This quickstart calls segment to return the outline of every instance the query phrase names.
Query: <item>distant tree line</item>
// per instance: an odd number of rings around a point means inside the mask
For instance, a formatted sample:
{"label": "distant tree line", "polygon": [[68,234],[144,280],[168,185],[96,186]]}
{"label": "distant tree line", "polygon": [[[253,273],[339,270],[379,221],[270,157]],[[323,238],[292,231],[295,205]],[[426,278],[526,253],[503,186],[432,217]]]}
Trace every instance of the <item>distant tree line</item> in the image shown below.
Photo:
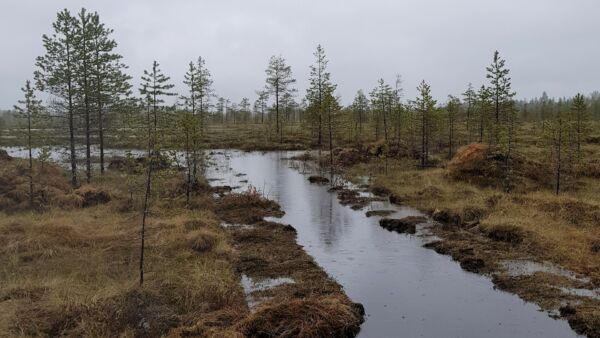
{"label": "distant tree line", "polygon": [[[104,154],[108,135],[123,142],[138,134],[133,129],[152,129],[143,138],[135,137],[135,144],[140,145],[142,139],[148,139],[150,154],[158,152],[157,145],[184,148],[189,185],[193,184],[198,172],[200,150],[206,146],[206,126],[258,124],[264,126],[265,135],[275,142],[284,142],[291,127],[302,129],[317,148],[333,150],[335,142],[379,142],[399,156],[416,157],[421,168],[431,166],[432,154],[442,154],[451,159],[458,146],[472,142],[485,142],[504,155],[505,187],[510,191],[511,179],[511,155],[515,147],[519,128],[524,121],[533,123],[536,132],[548,141],[558,172],[575,165],[559,165],[566,160],[575,163],[583,157],[581,146],[589,131],[589,120],[600,118],[600,93],[596,92],[587,97],[578,94],[572,98],[551,99],[545,92],[539,99],[515,101],[508,68],[498,52],[494,53],[484,84],[477,88],[470,83],[461,95],[449,95],[445,102],[434,101],[431,86],[424,80],[417,86],[418,94],[414,99],[404,99],[401,76],[397,75],[392,86],[381,77],[370,91],[359,90],[349,106],[343,107],[328,68],[329,61],[322,46],[318,45],[314,54],[314,62],[308,70],[309,86],[305,94],[299,98],[291,68],[282,56],[272,56],[265,71],[265,86],[255,91],[255,101],[244,97],[238,104],[216,95],[212,88],[212,79],[204,58],[200,57],[189,63],[184,77],[182,93],[172,92],[173,86],[162,73],[157,62],[143,74],[138,96],[133,95],[131,80],[113,37],[113,31],[102,23],[98,14],[82,9],[75,15],[65,9],[57,14],[51,33],[43,36],[44,54],[36,59],[33,80],[25,84],[25,97],[18,114],[0,120],[0,137],[7,134],[17,116],[23,122],[29,119],[33,125],[41,123],[48,128],[26,128],[30,135],[22,139],[35,139],[52,130],[45,138],[48,144],[53,139],[64,140],[68,149],[72,186],[79,186],[78,148],[83,147],[85,182],[93,179],[92,148],[98,146],[100,176],[106,171]],[[50,100],[28,107],[27,99],[35,101],[35,89],[49,94]],[[163,143],[167,131],[177,136]],[[168,102],[164,101],[167,96],[174,97]]]}

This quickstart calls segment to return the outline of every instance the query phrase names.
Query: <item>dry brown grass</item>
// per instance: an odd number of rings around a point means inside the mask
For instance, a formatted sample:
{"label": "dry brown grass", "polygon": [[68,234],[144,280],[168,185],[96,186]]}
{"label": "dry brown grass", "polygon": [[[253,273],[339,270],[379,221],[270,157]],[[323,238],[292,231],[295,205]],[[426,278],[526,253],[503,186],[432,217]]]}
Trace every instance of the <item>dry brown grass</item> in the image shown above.
{"label": "dry brown grass", "polygon": [[220,217],[227,222],[241,224],[251,224],[260,221],[266,216],[282,216],[283,212],[278,204],[265,198],[255,190],[250,190],[245,192],[227,194],[221,197],[216,204],[216,208],[219,212]]}
{"label": "dry brown grass", "polygon": [[[154,187],[158,198],[153,201],[146,229],[145,280],[143,287],[138,286],[139,236],[141,189],[131,190],[119,171],[109,172],[91,185],[86,185],[74,191],[53,187],[60,196],[42,212],[14,211],[10,214],[0,213],[0,336],[35,336],[154,337],[165,336],[242,337],[248,327],[287,327],[298,332],[308,332],[304,326],[314,322],[317,326],[309,332],[325,338],[331,332],[357,332],[362,317],[337,284],[324,273],[295,241],[295,230],[290,227],[262,221],[263,216],[283,214],[278,204],[264,198],[254,190],[236,194],[225,194],[215,199],[204,180],[195,185],[190,204],[186,204],[181,176],[171,179],[158,176]],[[272,291],[270,305],[264,307],[264,317],[249,312],[240,282],[240,273],[256,276],[291,276],[299,282],[291,287],[281,287]],[[220,227],[222,220],[237,223],[260,223],[260,227],[248,234]],[[301,304],[299,312],[288,310],[288,301]],[[128,181],[142,182],[137,177],[129,177]],[[304,297],[318,297],[303,302]],[[314,312],[310,320],[307,311]]]}
{"label": "dry brown grass", "polygon": [[[437,233],[446,241],[430,246],[441,253],[450,254],[462,263],[482,258],[483,265],[473,270],[483,272],[498,271],[497,263],[504,259],[532,259],[538,261],[548,261],[589,278],[592,282],[578,287],[590,288],[600,284],[600,256],[594,248],[600,241],[600,181],[592,174],[578,177],[578,182],[557,196],[549,183],[552,179],[548,163],[548,155],[540,145],[521,146],[515,161],[515,181],[519,185],[510,193],[503,192],[502,184],[491,184],[502,180],[490,165],[490,151],[487,146],[474,144],[459,150],[457,156],[446,166],[424,170],[417,169],[413,160],[389,160],[387,173],[380,171],[380,164],[375,162],[357,165],[347,170],[349,177],[355,177],[380,172],[373,180],[371,189],[389,190],[393,201],[415,207],[433,214],[442,221],[453,226],[437,228]],[[556,306],[565,295],[555,291],[551,286],[561,282],[551,278],[542,279],[537,275],[529,280],[502,280],[503,285],[512,285],[508,289],[531,301]],[[598,326],[581,331],[581,327],[598,322],[598,311],[589,311],[590,301],[578,306],[577,320],[584,320],[586,325],[578,324],[580,332],[597,332]],[[600,157],[600,145],[584,145],[585,157],[595,166],[596,158]],[[543,292],[533,292],[533,288],[541,288]]]}
{"label": "dry brown grass", "polygon": [[239,260],[236,265],[237,271],[257,280],[284,277],[291,278],[295,283],[281,285],[274,288],[260,291],[258,295],[268,300],[236,326],[245,336],[256,337],[350,337],[357,333],[364,314],[360,305],[352,303],[344,293],[340,285],[330,278],[296,242],[296,232],[293,227],[272,222],[259,221],[250,228],[229,228],[236,251],[239,252]]}
{"label": "dry brown grass", "polygon": [[84,185],[75,190],[74,193],[82,198],[81,205],[83,207],[88,207],[108,203],[112,198],[111,193],[107,191],[97,187],[89,185]]}
{"label": "dry brown grass", "polygon": [[[548,189],[544,189],[508,194],[493,188],[484,188],[467,182],[450,179],[445,169],[439,168],[424,170],[413,169],[410,162],[402,161],[390,164],[389,175],[376,176],[373,186],[389,188],[394,197],[403,204],[410,205],[431,213],[437,209],[447,211],[451,216],[456,215],[463,224],[476,220],[488,227],[494,227],[505,224],[511,224],[523,230],[523,241],[534,244],[539,258],[549,260],[577,272],[587,274],[600,281],[600,257],[593,255],[591,250],[592,242],[600,239],[599,213],[600,203],[600,194],[594,194],[600,187],[599,182],[585,181],[584,187],[578,191],[571,191],[557,196]],[[351,174],[358,175],[371,170],[368,164],[352,168]],[[428,193],[435,190],[435,194]]]}
{"label": "dry brown grass", "polygon": [[[218,226],[217,217],[208,209],[191,210],[175,206],[168,210],[158,202],[151,211],[146,237],[146,280],[143,288],[137,287],[138,271],[140,213],[135,210],[128,212],[115,212],[123,202],[120,175],[109,175],[94,186],[85,186],[65,196],[78,196],[82,205],[90,206],[86,209],[53,207],[43,213],[20,212],[9,215],[0,213],[0,331],[12,335],[54,336],[58,335],[81,336],[159,336],[179,328],[195,325],[199,317],[225,310],[243,315],[246,307],[238,276],[233,268],[234,256],[224,231]],[[201,229],[191,231],[188,223],[193,220],[199,221]],[[195,238],[194,249],[186,243],[186,237]]]}
{"label": "dry brown grass", "polygon": [[332,337],[354,337],[358,332],[359,328],[356,324],[358,317],[354,322],[347,319],[357,317],[356,312],[348,305],[347,300],[338,296],[326,296],[324,297],[314,297],[302,299],[290,299],[285,302],[278,302],[274,304],[266,303],[245,319],[239,324],[240,330],[246,337],[275,337],[290,338],[294,337],[303,338]]}
{"label": "dry brown grass", "polygon": [[[70,186],[66,179],[63,171],[56,166],[49,164],[42,166],[37,161],[34,165],[32,174],[34,182],[34,190],[33,195],[34,209],[41,210],[55,206],[66,207],[77,207],[81,205],[82,201],[80,197],[74,195]],[[20,159],[12,159],[10,160],[0,160],[0,211],[9,212],[15,212],[30,209],[30,194],[28,162]]]}
{"label": "dry brown grass", "polygon": [[214,232],[205,230],[195,230],[191,232],[186,236],[190,247],[196,252],[203,253],[212,250],[215,245],[217,244],[218,238]]}
{"label": "dry brown grass", "polygon": [[511,224],[498,224],[491,226],[482,226],[481,229],[490,239],[503,242],[515,244],[521,243],[523,241],[524,233],[523,229],[517,225]]}
{"label": "dry brown grass", "polygon": [[[502,153],[487,145],[477,143],[472,143],[459,148],[452,160],[447,163],[448,175],[454,179],[464,181],[484,187],[504,188],[506,173],[506,157]],[[552,180],[552,174],[550,168],[533,159],[522,153],[514,151],[510,158],[512,171],[511,178],[511,190],[522,192],[531,187],[547,187]]]}

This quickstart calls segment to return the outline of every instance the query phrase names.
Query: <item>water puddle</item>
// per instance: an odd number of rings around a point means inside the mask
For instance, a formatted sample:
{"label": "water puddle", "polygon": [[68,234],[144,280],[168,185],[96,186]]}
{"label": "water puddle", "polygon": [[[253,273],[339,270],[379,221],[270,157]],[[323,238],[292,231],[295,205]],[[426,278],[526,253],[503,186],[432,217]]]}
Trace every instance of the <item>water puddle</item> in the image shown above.
{"label": "water puddle", "polygon": [[585,297],[597,300],[600,300],[600,289],[593,289],[573,288],[569,288],[561,287],[560,290],[564,293],[570,295],[578,296],[581,297]]}
{"label": "water puddle", "polygon": [[264,279],[260,280],[256,280],[244,274],[243,274],[241,279],[241,283],[245,293],[248,306],[251,310],[255,309],[259,305],[265,301],[266,301],[270,298],[264,296],[256,293],[261,291],[265,291],[276,287],[281,285],[288,284],[292,284],[296,282],[292,279],[287,277],[271,278]]}
{"label": "water puddle", "polygon": [[501,262],[502,267],[506,270],[507,274],[512,277],[525,276],[533,275],[538,272],[548,273],[585,283],[591,281],[587,278],[581,277],[569,270],[559,267],[547,262],[540,263],[538,262],[527,260],[509,260]]}
{"label": "water puddle", "polygon": [[246,224],[230,223],[224,222],[220,224],[223,228],[227,228],[242,229],[251,229],[254,227],[251,225]]}

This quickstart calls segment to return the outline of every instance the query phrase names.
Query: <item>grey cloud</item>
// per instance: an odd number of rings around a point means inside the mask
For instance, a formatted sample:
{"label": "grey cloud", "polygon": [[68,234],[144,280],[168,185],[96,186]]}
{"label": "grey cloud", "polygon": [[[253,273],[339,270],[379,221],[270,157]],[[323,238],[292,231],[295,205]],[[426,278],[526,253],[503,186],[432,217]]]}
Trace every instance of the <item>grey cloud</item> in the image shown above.
{"label": "grey cloud", "polygon": [[348,104],[358,89],[371,90],[380,76],[392,83],[397,72],[403,76],[406,97],[413,97],[419,80],[425,79],[431,84],[434,95],[439,99],[462,92],[469,81],[478,86],[485,81],[485,67],[489,64],[494,50],[498,48],[512,70],[513,86],[519,97],[531,97],[546,91],[553,96],[569,96],[579,91],[587,93],[600,88],[600,26],[596,21],[600,8],[600,2],[592,0],[561,1],[557,0],[503,1],[480,0],[366,1],[283,0],[195,1],[123,0],[83,1],[61,0],[3,0],[0,4],[0,41],[3,47],[0,68],[0,108],[10,108],[20,96],[19,89],[24,80],[32,76],[34,59],[42,53],[41,35],[49,32],[57,11],[67,7],[74,12],[83,7],[100,13],[102,20],[115,30],[115,37],[136,84],[142,71],[156,58],[179,89],[187,62],[202,54],[213,75],[217,93],[237,103],[244,96],[254,99],[254,91],[264,86],[264,70],[271,55],[280,54],[287,58],[298,81],[299,94],[303,96],[313,52],[318,42],[324,46],[330,61],[330,71],[344,102]]}

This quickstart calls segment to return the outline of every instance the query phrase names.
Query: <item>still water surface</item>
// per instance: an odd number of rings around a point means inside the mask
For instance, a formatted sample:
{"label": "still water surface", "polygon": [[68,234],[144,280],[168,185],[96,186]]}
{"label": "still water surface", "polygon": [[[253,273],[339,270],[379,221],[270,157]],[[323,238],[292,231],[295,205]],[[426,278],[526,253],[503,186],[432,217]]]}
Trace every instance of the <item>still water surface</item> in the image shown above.
{"label": "still water surface", "polygon": [[[226,151],[214,153],[211,157],[215,165],[209,168],[207,174],[209,178],[222,179],[213,184],[238,186],[241,191],[252,185],[280,204],[287,214],[279,222],[293,225],[298,230],[298,241],[332,277],[338,281],[353,300],[364,304],[367,314],[366,321],[362,326],[360,337],[460,337],[465,338],[498,337],[577,337],[565,321],[551,319],[547,313],[539,311],[536,305],[524,302],[514,295],[495,290],[489,278],[463,271],[450,257],[440,255],[421,246],[427,239],[422,236],[399,234],[383,230],[378,224],[378,217],[366,218],[365,210],[355,211],[339,204],[336,194],[328,192],[327,187],[309,184],[307,174],[298,169],[299,162],[286,160],[297,152],[250,152]],[[415,209],[395,206],[385,202],[378,202],[372,208],[397,210],[393,218],[421,214]]]}

